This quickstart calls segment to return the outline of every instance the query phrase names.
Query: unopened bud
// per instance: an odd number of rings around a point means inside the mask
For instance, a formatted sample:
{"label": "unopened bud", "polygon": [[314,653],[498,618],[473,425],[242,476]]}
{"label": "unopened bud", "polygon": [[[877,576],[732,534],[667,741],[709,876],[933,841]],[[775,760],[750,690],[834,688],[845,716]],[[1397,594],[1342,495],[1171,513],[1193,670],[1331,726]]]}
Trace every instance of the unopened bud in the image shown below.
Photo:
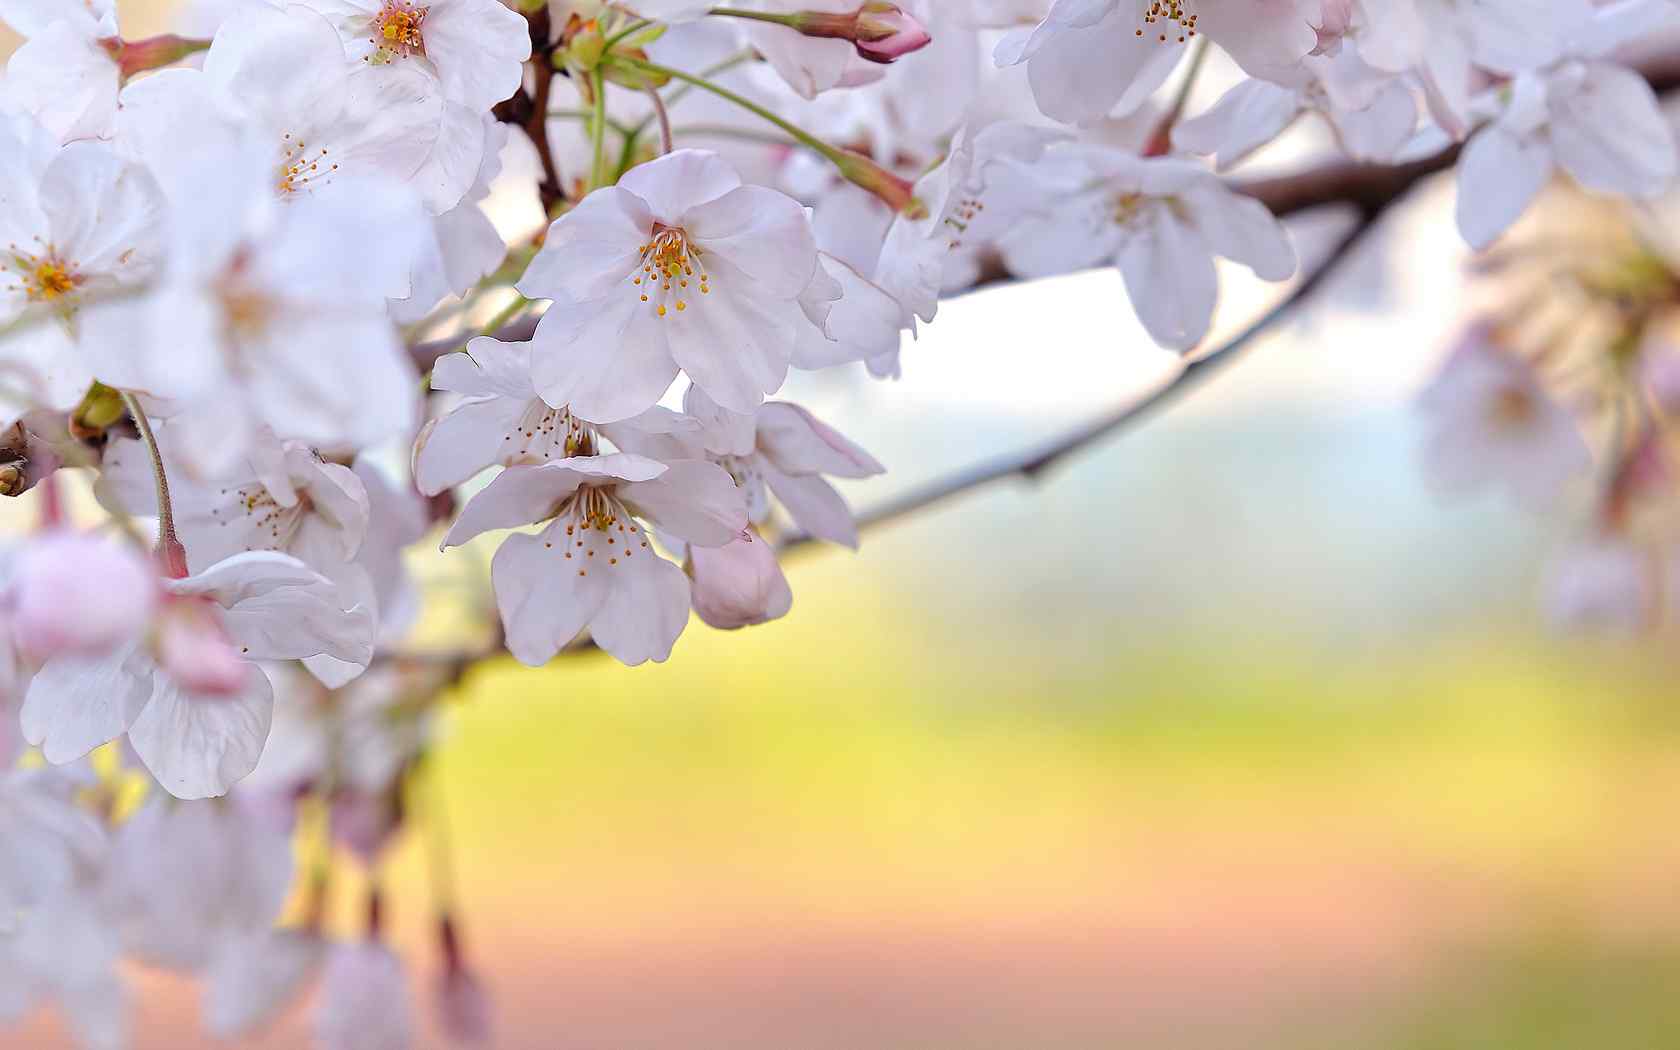
{"label": "unopened bud", "polygon": [[70,414],[68,428],[71,435],[79,440],[88,440],[102,436],[106,430],[126,417],[127,410],[120,393],[116,390],[101,383],[95,382]]}
{"label": "unopened bud", "polygon": [[0,495],[7,496],[17,496],[26,491],[24,474],[17,464],[8,464],[0,467]]}
{"label": "unopened bud", "polygon": [[840,150],[830,159],[844,178],[872,193],[894,210],[911,219],[926,218],[927,208],[914,195],[914,184],[882,167],[869,158],[849,150]]}
{"label": "unopened bud", "polygon": [[869,0],[854,11],[847,13],[800,12],[787,16],[785,23],[806,36],[847,40],[852,43],[861,57],[873,62],[887,64],[928,45],[932,38],[919,21],[888,0]]}
{"label": "unopened bud", "polygon": [[169,66],[191,55],[209,49],[210,40],[183,37],[173,34],[164,34],[137,41],[127,42],[115,37],[100,40],[100,44],[118,65],[122,77],[126,79],[140,73]]}

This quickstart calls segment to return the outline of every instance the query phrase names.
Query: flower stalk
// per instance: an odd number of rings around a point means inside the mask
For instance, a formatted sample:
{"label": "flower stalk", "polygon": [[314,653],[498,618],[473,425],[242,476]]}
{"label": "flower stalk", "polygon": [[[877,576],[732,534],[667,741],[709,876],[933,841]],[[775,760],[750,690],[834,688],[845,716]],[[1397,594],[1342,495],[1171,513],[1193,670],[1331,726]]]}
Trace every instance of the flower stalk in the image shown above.
{"label": "flower stalk", "polygon": [[682,81],[707,91],[750,112],[784,131],[798,143],[818,153],[833,164],[841,176],[872,193],[894,210],[912,218],[924,217],[927,209],[915,198],[913,184],[889,171],[864,155],[834,146],[741,95],[699,76],[636,58],[613,56],[609,61],[654,76]]}

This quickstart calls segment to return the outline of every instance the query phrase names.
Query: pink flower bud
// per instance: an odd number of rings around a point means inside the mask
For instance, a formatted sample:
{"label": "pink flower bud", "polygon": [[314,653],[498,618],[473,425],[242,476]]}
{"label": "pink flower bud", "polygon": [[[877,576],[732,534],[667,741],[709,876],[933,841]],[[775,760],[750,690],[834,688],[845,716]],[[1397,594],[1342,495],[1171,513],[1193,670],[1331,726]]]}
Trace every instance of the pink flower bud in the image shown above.
{"label": "pink flower bud", "polygon": [[869,0],[856,10],[848,13],[800,12],[785,17],[785,24],[807,36],[845,40],[852,43],[860,56],[870,61],[885,64],[925,47],[931,42],[931,36],[917,20],[889,0]]}
{"label": "pink flower bud", "polygon": [[1317,33],[1317,44],[1312,54],[1317,55],[1333,55],[1338,53],[1343,39],[1350,30],[1353,16],[1353,0],[1324,0],[1322,7],[1322,16],[1319,24],[1314,27]]}
{"label": "pink flower bud", "polygon": [[931,41],[931,35],[918,21],[891,2],[870,2],[861,7],[856,18],[857,33],[854,42],[860,56],[874,62],[887,64],[927,46]]}
{"label": "pink flower bud", "polygon": [[140,554],[124,546],[82,534],[51,533],[26,545],[19,557],[14,580],[14,634],[19,645],[33,657],[43,660],[60,654],[100,652],[140,633],[157,603],[160,591],[156,574]]}
{"label": "pink flower bud", "polygon": [[254,670],[227,636],[214,603],[198,598],[176,598],[167,603],[159,616],[154,638],[155,656],[160,666],[181,686],[195,693],[226,696],[238,693]]}
{"label": "pink flower bud", "polygon": [[791,609],[792,595],[771,545],[751,531],[723,548],[692,548],[693,583],[692,596],[694,609],[703,621],[716,628],[730,630],[763,623],[784,616]]}
{"label": "pink flower bud", "polygon": [[478,1045],[488,1043],[491,1031],[491,1003],[483,985],[471,971],[463,967],[451,966],[438,979],[436,1004],[439,1026],[448,1038],[458,1044]]}

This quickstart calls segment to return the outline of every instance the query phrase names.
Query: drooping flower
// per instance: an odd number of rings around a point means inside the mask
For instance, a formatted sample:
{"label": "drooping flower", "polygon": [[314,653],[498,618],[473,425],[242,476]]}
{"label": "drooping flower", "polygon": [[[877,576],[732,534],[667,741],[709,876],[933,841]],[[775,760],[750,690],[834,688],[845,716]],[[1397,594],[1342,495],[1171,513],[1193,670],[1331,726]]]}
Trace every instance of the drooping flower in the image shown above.
{"label": "drooping flower", "polygon": [[1509,86],[1506,104],[1498,117],[1470,138],[1459,164],[1458,225],[1471,247],[1486,248],[1517,220],[1561,168],[1588,190],[1641,199],[1654,198],[1672,185],[1680,168],[1674,136],[1646,79],[1628,69],[1606,63],[1568,62],[1542,77],[1520,76]]}
{"label": "drooping flower", "polygon": [[1265,280],[1282,281],[1294,275],[1298,261],[1286,232],[1264,204],[1233,191],[1201,165],[1169,157],[1141,157],[1127,151],[1080,143],[1055,147],[1033,172],[1045,197],[1044,204],[1021,219],[1001,243],[1009,270],[1024,276],[1048,275],[1112,260],[1121,272],[1135,312],[1157,344],[1185,352],[1203,340],[1212,322],[1219,291],[1216,256],[1243,263]]}
{"label": "drooping flower", "polygon": [[510,653],[530,666],[544,664],[586,628],[600,647],[628,665],[665,660],[686,624],[690,598],[687,577],[651,546],[648,525],[695,546],[721,546],[738,537],[748,523],[743,497],[728,473],[714,463],[696,459],[665,464],[630,453],[575,457],[537,466],[510,466],[469,502],[443,542],[455,546],[487,531],[546,521],[541,533],[512,535],[492,559],[492,578]]}
{"label": "drooping flower", "polygon": [[1564,487],[1592,463],[1588,448],[1572,415],[1549,394],[1529,363],[1499,345],[1497,334],[1485,325],[1472,326],[1419,401],[1430,424],[1423,455],[1429,478],[1442,493],[1456,495],[1482,488],[1502,488],[1523,506],[1542,508],[1557,498]]}
{"label": "drooping flower", "polygon": [[269,729],[274,696],[268,679],[252,661],[302,659],[324,653],[348,662],[368,662],[373,626],[366,614],[346,613],[325,596],[333,592],[325,579],[288,555],[254,551],[229,557],[190,577],[161,581],[166,597],[149,634],[96,657],[60,656],[47,661],[32,679],[22,712],[23,734],[52,763],[66,763],[125,733],[135,752],[163,787],[178,798],[193,799],[221,795],[255,767]]}
{"label": "drooping flower", "polygon": [[[344,611],[378,621],[380,607],[371,576],[359,560],[369,528],[371,499],[360,476],[348,466],[324,461],[314,449],[298,441],[281,442],[268,432],[258,433],[245,459],[226,473],[200,478],[174,468],[184,460],[182,433],[175,424],[159,424],[154,430],[168,473],[174,476],[172,499],[176,532],[186,551],[188,572],[200,572],[231,555],[251,551],[273,551],[291,555],[330,581],[330,592],[321,596]],[[105,451],[98,491],[104,500],[138,514],[156,515],[157,507],[151,459],[141,441],[117,440]],[[312,656],[304,662],[330,686],[341,686],[366,668],[366,662],[345,664],[326,656]]]}

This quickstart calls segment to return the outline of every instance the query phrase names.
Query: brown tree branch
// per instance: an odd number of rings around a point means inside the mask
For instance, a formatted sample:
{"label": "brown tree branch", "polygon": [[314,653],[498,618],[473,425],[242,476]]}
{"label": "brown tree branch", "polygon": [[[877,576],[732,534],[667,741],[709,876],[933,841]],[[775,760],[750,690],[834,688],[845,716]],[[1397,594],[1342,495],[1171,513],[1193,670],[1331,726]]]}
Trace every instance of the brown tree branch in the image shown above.
{"label": "brown tree branch", "polygon": [[[1252,343],[1300,309],[1346,260],[1381,219],[1384,211],[1363,211],[1319,266],[1297,285],[1286,298],[1228,342],[1188,363],[1161,387],[1139,399],[1130,400],[1034,448],[985,461],[920,487],[858,516],[860,531],[886,524],[974,490],[1011,479],[1035,481],[1064,460],[1184,398],[1238,358]],[[808,534],[795,534],[784,539],[777,548],[784,552],[804,548],[817,542]]]}

